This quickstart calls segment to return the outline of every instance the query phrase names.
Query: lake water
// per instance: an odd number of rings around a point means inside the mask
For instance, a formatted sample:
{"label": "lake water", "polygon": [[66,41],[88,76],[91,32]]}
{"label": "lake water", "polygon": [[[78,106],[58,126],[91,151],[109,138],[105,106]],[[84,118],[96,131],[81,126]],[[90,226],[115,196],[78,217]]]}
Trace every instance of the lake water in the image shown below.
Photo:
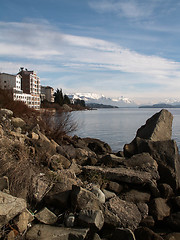
{"label": "lake water", "polygon": [[[77,131],[73,133],[81,137],[88,137],[97,138],[109,144],[114,152],[116,152],[123,149],[124,144],[129,143],[133,140],[136,134],[137,129],[144,125],[147,119],[151,117],[155,113],[160,111],[161,109],[157,109],[127,108],[120,108],[116,109],[100,109],[96,110],[86,111],[73,112],[73,118],[77,121],[79,126]],[[176,140],[177,144],[180,150],[180,108],[178,109],[167,109],[172,113],[174,118],[173,123],[173,130],[172,139]]]}

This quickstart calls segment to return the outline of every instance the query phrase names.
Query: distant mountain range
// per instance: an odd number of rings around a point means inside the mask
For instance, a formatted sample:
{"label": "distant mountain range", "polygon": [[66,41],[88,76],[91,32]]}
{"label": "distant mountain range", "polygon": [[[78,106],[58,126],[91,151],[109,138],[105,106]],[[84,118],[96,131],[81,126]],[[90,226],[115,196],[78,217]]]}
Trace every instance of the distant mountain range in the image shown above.
{"label": "distant mountain range", "polygon": [[122,97],[117,98],[113,98],[105,97],[104,95],[93,93],[75,93],[71,94],[67,94],[69,98],[73,100],[77,99],[84,100],[86,104],[87,105],[93,108],[103,108],[122,107],[131,107],[150,108],[179,108],[180,106],[180,99],[176,99],[172,98],[166,99],[162,102],[155,104],[151,105],[151,104],[141,106],[136,103],[132,100],[126,97],[120,96]]}
{"label": "distant mountain range", "polygon": [[[138,107],[138,105],[133,101],[128,98],[126,98],[122,96],[118,98],[108,98],[103,95],[92,93],[77,93],[73,94],[67,94],[70,99],[80,99],[85,101],[87,105],[92,104],[100,104],[99,108],[100,107],[104,107],[101,105],[109,105],[109,107]],[[97,106],[96,107],[97,109]]]}

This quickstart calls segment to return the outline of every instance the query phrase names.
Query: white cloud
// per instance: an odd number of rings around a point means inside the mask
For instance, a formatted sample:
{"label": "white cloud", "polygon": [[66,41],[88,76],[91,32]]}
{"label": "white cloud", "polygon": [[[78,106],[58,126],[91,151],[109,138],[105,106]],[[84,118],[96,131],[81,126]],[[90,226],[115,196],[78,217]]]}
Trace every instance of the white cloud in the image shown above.
{"label": "white cloud", "polygon": [[[49,24],[37,23],[12,23],[0,22],[0,50],[1,59],[0,66],[0,71],[15,73],[22,66],[26,65],[25,67],[30,68],[42,73],[45,72],[51,73],[72,72],[71,76],[67,77],[70,86],[70,81],[76,81],[79,87],[83,84],[86,88],[89,83],[89,78],[92,77],[103,85],[104,82],[108,89],[108,84],[117,88],[117,86],[125,86],[129,85],[129,89],[137,83],[150,84],[148,83],[157,84],[171,88],[175,88],[180,87],[179,79],[180,77],[180,63],[175,61],[157,56],[149,56],[138,53],[129,49],[124,48],[116,43],[99,39],[81,36],[77,36],[63,33]],[[81,72],[81,79],[84,79],[84,82],[77,80]],[[132,92],[137,90],[132,87]],[[65,87],[67,88],[67,84],[64,83]],[[125,80],[122,79],[122,73]]]}

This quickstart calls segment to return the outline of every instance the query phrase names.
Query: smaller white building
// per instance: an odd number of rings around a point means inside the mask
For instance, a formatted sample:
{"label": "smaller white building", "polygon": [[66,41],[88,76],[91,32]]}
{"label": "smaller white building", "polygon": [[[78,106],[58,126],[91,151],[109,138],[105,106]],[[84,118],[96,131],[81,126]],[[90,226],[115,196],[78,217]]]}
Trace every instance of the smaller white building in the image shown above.
{"label": "smaller white building", "polygon": [[0,87],[3,89],[9,89],[9,90],[11,89],[15,92],[19,92],[23,91],[21,89],[21,75],[17,74],[18,75],[13,75],[5,73],[0,73]]}

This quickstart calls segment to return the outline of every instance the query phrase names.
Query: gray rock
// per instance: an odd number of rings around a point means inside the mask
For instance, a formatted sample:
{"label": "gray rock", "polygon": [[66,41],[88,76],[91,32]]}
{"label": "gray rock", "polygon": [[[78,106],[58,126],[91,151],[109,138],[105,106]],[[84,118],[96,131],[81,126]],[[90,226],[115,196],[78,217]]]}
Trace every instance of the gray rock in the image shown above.
{"label": "gray rock", "polygon": [[178,232],[173,232],[175,233],[171,233],[167,235],[164,239],[167,240],[179,240],[180,238],[180,233]]}
{"label": "gray rock", "polygon": [[169,216],[170,214],[170,210],[171,210],[169,206],[168,206],[166,202],[168,202],[165,199],[161,198],[154,198],[150,206],[150,212],[156,220],[163,220],[164,218]]}
{"label": "gray rock", "polygon": [[161,110],[161,111],[155,114],[150,118],[147,120],[145,125],[138,129],[136,136],[137,137],[154,141],[161,141],[170,140],[172,135],[172,127],[173,115],[168,111],[164,109]]}
{"label": "gray rock", "polygon": [[13,115],[13,111],[9,110],[10,109],[5,109],[1,108],[0,110],[0,114],[3,115],[7,115],[5,116],[12,117]]}
{"label": "gray rock", "polygon": [[105,189],[102,190],[105,196],[105,199],[108,200],[111,198],[116,196],[117,195],[113,192],[109,191]]}
{"label": "gray rock", "polygon": [[177,212],[172,214],[168,217],[167,221],[170,228],[175,231],[179,231],[180,227],[180,212]]}
{"label": "gray rock", "polygon": [[154,227],[155,223],[155,221],[153,217],[152,216],[148,216],[142,220],[141,223],[142,226],[150,228]]}
{"label": "gray rock", "polygon": [[146,192],[143,192],[136,190],[133,189],[129,191],[120,195],[120,198],[123,200],[135,203],[144,202],[149,202],[151,196],[150,193]]}
{"label": "gray rock", "polygon": [[159,184],[158,188],[159,188],[161,196],[162,196],[162,198],[168,199],[173,196],[174,192],[173,194],[173,189],[168,184],[162,183],[164,184]]}
{"label": "gray rock", "polygon": [[86,174],[91,173],[93,172],[97,174],[101,174],[106,179],[114,181],[122,182],[127,183],[141,184],[150,183],[154,180],[158,180],[159,178],[158,174],[155,178],[154,174],[151,174],[151,172],[147,172],[133,169],[125,167],[113,168],[106,168],[94,166],[85,166],[81,168],[85,173]]}
{"label": "gray rock", "polygon": [[111,147],[106,143],[98,139],[90,138],[83,138],[83,139],[86,143],[89,149],[90,149],[97,154],[101,154],[110,153],[112,152]]}
{"label": "gray rock", "polygon": [[115,197],[108,200],[110,201],[106,203],[106,208],[107,206],[108,210],[115,214],[119,219],[119,227],[126,228],[133,230],[137,228],[141,220],[141,215],[136,205],[133,203],[128,202],[124,201],[117,197]]}
{"label": "gray rock", "polygon": [[51,169],[54,169],[52,170],[57,171],[59,169],[65,168],[66,169],[70,167],[71,163],[69,160],[62,155],[58,154],[53,155],[50,159],[50,165]]}
{"label": "gray rock", "polygon": [[100,161],[102,163],[106,165],[107,166],[112,167],[116,167],[124,162],[125,158],[123,157],[119,157],[113,154],[106,154],[108,155],[103,156]]}
{"label": "gray rock", "polygon": [[4,193],[0,191],[0,224],[0,228],[1,228],[16,216],[22,212],[26,209],[26,201],[23,199],[14,197],[8,194]]}
{"label": "gray rock", "polygon": [[20,127],[21,128],[25,126],[26,124],[24,120],[20,118],[16,118],[18,117],[14,118],[14,116],[11,120],[13,126],[17,128]]}
{"label": "gray rock", "polygon": [[78,220],[80,224],[80,226],[88,227],[92,230],[95,231],[99,231],[103,227],[104,221],[104,216],[101,210],[81,210],[79,214]]}
{"label": "gray rock", "polygon": [[136,204],[138,208],[138,209],[141,214],[142,219],[146,218],[147,217],[149,212],[149,208],[147,204],[142,202],[140,202]]}
{"label": "gray rock", "polygon": [[85,239],[89,230],[90,229],[85,228],[81,229],[71,228],[58,227],[41,224],[36,224],[38,225],[34,225],[31,229],[30,228],[26,235],[26,239],[29,240],[62,240],[77,239],[81,240]]}
{"label": "gray rock", "polygon": [[55,223],[56,223],[57,219],[58,219],[56,215],[47,208],[46,207],[44,208],[36,214],[35,215],[36,218],[41,222],[45,224],[47,224],[51,225]]}
{"label": "gray rock", "polygon": [[95,195],[95,194],[88,190],[81,187],[75,186],[74,185],[72,190],[71,197],[71,203],[74,209],[80,210],[84,209],[83,210],[87,209],[94,210],[98,210],[102,209],[102,205],[99,200]]}
{"label": "gray rock", "polygon": [[163,238],[161,236],[154,232],[150,229],[146,227],[141,227],[135,230],[135,234],[136,240],[146,240],[144,239],[149,240],[163,240]]}
{"label": "gray rock", "polygon": [[126,228],[118,228],[113,232],[112,239],[113,240],[136,240],[134,234],[130,229]]}
{"label": "gray rock", "polygon": [[110,181],[109,182],[107,186],[107,189],[114,192],[114,193],[118,194],[123,190],[123,186],[116,182]]}

